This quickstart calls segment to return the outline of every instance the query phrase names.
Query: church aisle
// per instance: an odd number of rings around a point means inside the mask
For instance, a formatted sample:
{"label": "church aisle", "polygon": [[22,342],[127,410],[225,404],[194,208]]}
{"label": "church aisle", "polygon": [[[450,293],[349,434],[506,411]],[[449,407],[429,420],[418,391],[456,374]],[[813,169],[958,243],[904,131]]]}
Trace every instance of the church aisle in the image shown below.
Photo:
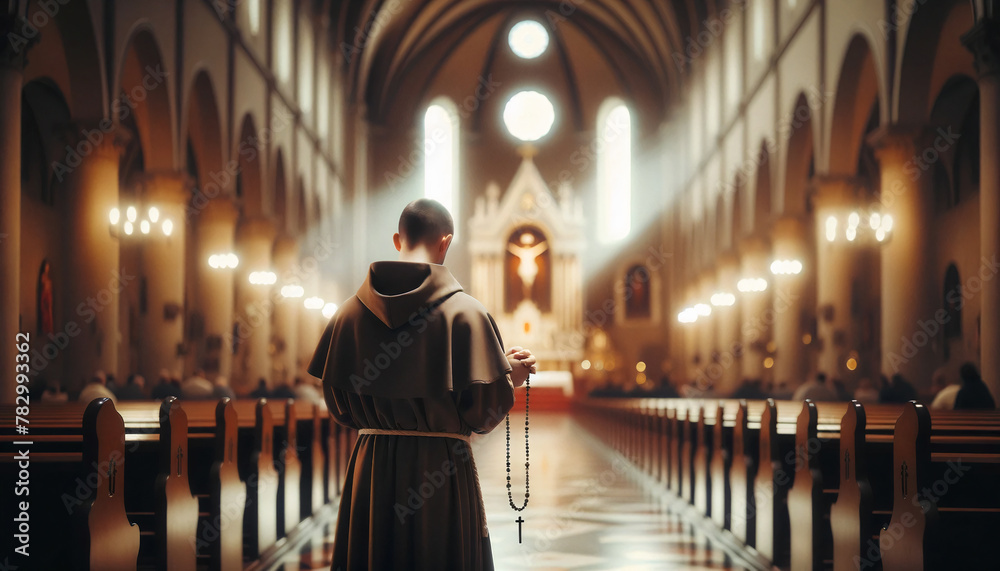
{"label": "church aisle", "polygon": [[[610,451],[566,413],[533,413],[531,419],[531,497],[528,509],[522,512],[522,542],[518,544],[518,515],[509,506],[506,489],[505,438],[503,425],[477,441],[474,446],[487,511],[496,571],[545,570],[713,570],[744,569],[711,542],[699,529],[668,510],[664,500],[650,495],[635,481],[627,464],[611,455]],[[520,505],[524,498],[523,443],[523,414],[512,414],[511,450],[512,480],[515,504]]]}
{"label": "church aisle", "polygon": [[[533,413],[531,420],[531,499],[527,510],[519,514],[510,509],[506,492],[505,439],[503,424],[488,435],[474,439],[473,447],[486,505],[496,571],[613,570],[652,570],[718,571],[746,569],[689,522],[669,510],[666,500],[652,496],[633,477],[629,468],[566,413]],[[329,568],[334,523],[329,523],[270,571],[297,571]],[[523,414],[511,415],[512,480],[515,503],[520,504],[524,495],[523,448]],[[518,543],[518,515],[522,517],[522,543]]]}

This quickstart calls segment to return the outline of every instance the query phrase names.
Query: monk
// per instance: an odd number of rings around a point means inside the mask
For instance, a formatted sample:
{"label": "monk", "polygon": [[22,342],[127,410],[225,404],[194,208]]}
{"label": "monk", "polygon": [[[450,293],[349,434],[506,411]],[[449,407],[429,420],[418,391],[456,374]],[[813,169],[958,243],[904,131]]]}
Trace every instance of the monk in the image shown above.
{"label": "monk", "polygon": [[342,304],[327,326],[308,371],[322,380],[324,397],[336,422],[360,431],[349,465],[338,514],[332,571],[377,570],[493,570],[491,546],[469,435],[487,433],[502,422],[514,401],[514,387],[522,385],[537,365],[532,352],[515,346],[505,352],[497,326],[482,304],[467,294],[443,264],[455,232],[452,217],[439,202],[423,198],[405,206],[393,239],[400,261],[374,262],[356,295]]}

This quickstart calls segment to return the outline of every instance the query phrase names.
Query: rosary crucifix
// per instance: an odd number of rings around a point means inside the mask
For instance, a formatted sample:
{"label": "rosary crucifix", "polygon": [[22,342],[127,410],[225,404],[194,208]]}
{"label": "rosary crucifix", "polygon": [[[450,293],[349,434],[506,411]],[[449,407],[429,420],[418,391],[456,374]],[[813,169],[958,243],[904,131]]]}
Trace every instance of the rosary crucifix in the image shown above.
{"label": "rosary crucifix", "polygon": [[[510,442],[510,419],[508,414],[506,418],[506,453],[507,485],[508,497],[511,508],[518,512],[523,511],[526,507],[530,496],[529,487],[529,445],[528,441],[529,417],[530,373],[525,382],[525,486],[526,490],[523,504],[519,507],[515,505],[512,494],[511,485]],[[520,515],[517,520],[518,526],[519,543],[521,543],[521,524],[525,522]]]}

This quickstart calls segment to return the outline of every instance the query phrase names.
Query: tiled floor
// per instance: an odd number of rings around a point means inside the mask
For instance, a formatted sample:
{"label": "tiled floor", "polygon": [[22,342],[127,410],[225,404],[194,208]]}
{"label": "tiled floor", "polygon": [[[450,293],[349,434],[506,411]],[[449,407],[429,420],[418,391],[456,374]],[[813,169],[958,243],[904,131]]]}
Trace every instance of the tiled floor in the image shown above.
{"label": "tiled floor", "polygon": [[[711,570],[744,569],[743,565],[713,543],[697,526],[683,519],[669,507],[669,500],[647,491],[631,469],[564,413],[535,413],[531,420],[531,497],[528,509],[517,514],[509,507],[506,488],[504,427],[474,441],[473,445],[486,505],[495,563],[497,571],[541,570]],[[332,522],[274,570],[329,569]],[[524,491],[523,454],[523,418],[512,417],[512,478],[515,504],[521,505]],[[520,544],[516,519],[523,518]]]}

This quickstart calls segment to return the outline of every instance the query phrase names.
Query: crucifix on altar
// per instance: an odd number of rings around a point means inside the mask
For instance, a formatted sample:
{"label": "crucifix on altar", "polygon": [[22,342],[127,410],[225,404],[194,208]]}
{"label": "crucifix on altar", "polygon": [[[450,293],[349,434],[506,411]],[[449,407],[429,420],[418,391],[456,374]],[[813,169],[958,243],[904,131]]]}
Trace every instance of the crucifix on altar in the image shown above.
{"label": "crucifix on altar", "polygon": [[541,386],[547,382],[546,376],[566,383],[565,393],[571,393],[571,366],[582,358],[583,344],[582,326],[583,294],[580,254],[585,246],[582,206],[569,184],[562,184],[556,193],[551,192],[533,161],[531,152],[525,152],[519,168],[505,193],[495,181],[488,186],[485,198],[477,199],[474,215],[468,226],[471,234],[469,241],[472,258],[472,294],[483,303],[495,318],[501,331],[516,332],[517,343],[532,347],[540,363],[537,383]]}

